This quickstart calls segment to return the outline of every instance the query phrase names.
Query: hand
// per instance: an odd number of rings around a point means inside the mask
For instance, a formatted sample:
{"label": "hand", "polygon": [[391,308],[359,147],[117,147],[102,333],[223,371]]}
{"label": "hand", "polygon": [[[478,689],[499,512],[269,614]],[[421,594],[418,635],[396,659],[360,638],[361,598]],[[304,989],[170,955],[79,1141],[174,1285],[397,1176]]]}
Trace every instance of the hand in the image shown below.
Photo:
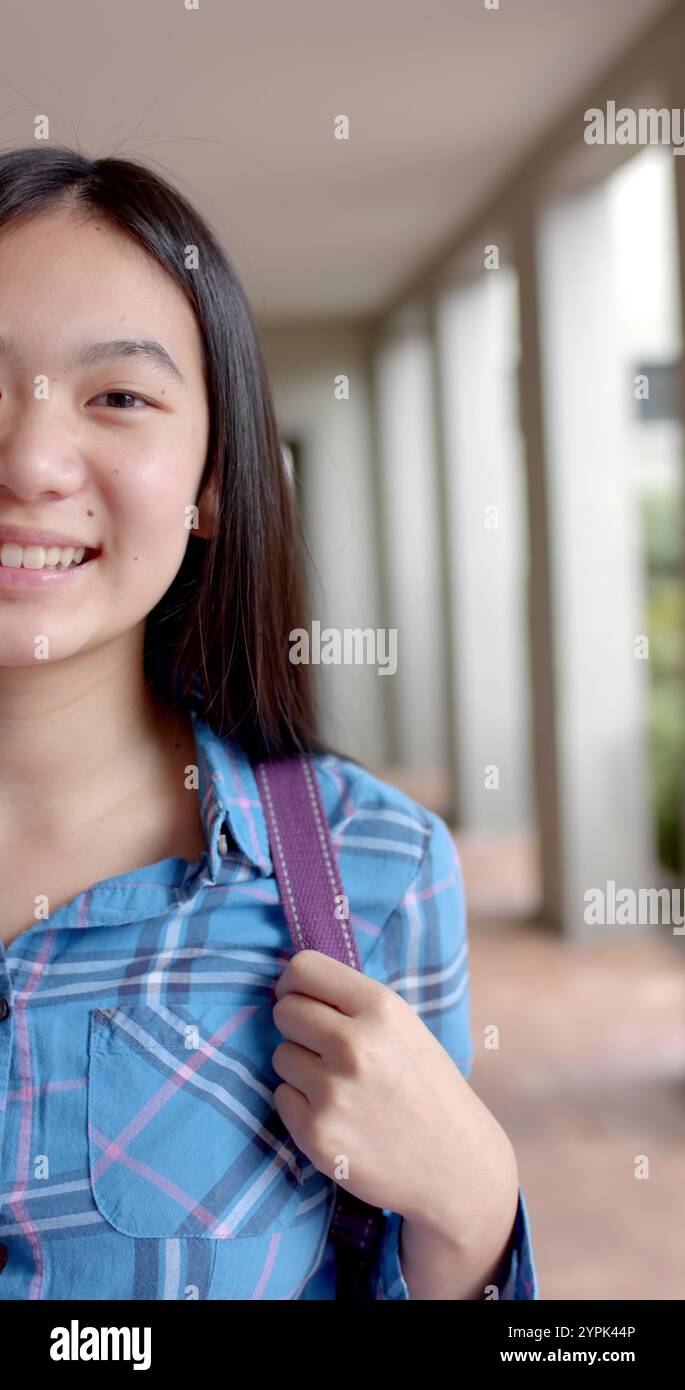
{"label": "hand", "polygon": [[459,1242],[477,1241],[493,1215],[511,1207],[513,1150],[505,1133],[473,1091],[453,1061],[410,1005],[389,987],[318,951],[302,950],[293,955],[275,986],[274,1022],[286,1040],[272,1052],[273,1068],[284,1081],[274,1091],[274,1106],[297,1145],[318,1169],[367,1203],[390,1210]]}

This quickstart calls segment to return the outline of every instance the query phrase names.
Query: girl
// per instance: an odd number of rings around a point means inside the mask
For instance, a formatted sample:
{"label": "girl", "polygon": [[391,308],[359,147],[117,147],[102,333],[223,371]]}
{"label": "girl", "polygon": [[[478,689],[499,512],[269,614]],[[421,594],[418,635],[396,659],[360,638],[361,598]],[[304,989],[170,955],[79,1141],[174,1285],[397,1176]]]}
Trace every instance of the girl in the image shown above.
{"label": "girl", "polygon": [[[334,1253],[328,1231],[337,1183],[387,1218],[369,1281],[369,1296],[381,1299],[537,1298],[528,1227],[511,1142],[465,1080],[471,1064],[463,895],[453,842],[442,820],[317,739],[309,667],[289,662],[288,633],[305,623],[292,501],[257,333],[236,275],[211,230],[175,189],[133,161],[87,158],[65,148],[30,148],[0,155],[0,865],[3,888],[0,957],[0,1297],[8,1299],[335,1298]],[[293,953],[276,883],[254,766],[259,758],[310,752],[351,907],[364,973],[314,950]]]}

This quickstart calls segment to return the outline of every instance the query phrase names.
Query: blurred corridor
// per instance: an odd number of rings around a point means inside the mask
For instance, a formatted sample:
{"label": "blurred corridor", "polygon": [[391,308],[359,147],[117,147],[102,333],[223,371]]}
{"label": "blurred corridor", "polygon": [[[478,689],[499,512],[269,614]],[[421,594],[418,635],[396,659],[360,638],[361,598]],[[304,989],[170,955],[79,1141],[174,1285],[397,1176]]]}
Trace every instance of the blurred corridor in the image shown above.
{"label": "blurred corridor", "polygon": [[[374,312],[265,320],[264,341],[311,559],[311,607],[322,629],[397,630],[397,672],[391,676],[369,662],[318,667],[322,715],[329,738],[443,816],[455,830],[465,877],[470,930],[475,1064],[471,1082],[513,1138],[534,1226],[543,1299],[673,1299],[685,1297],[684,1209],[685,1099],[685,930],[682,926],[685,826],[685,547],[683,471],[685,164],[658,135],[660,119],[685,103],[680,57],[685,47],[685,5],[534,4],[486,17],[463,5],[454,7],[461,67],[480,72],[488,135],[477,140],[481,173],[497,165],[497,111],[517,79],[503,58],[513,54],[522,74],[535,51],[531,109],[542,117],[541,73],[560,68],[573,86],[505,178],[494,178],[480,209],[454,210],[453,230]],[[649,142],[587,141],[587,109],[605,111],[618,106],[653,111]],[[589,34],[605,48],[605,70],[588,71]],[[653,25],[629,45],[627,19]],[[500,1049],[486,1050],[483,1029],[496,1023]],[[418,86],[430,60],[411,57]],[[615,52],[601,26],[614,17]],[[645,915],[650,891],[664,915]]]}

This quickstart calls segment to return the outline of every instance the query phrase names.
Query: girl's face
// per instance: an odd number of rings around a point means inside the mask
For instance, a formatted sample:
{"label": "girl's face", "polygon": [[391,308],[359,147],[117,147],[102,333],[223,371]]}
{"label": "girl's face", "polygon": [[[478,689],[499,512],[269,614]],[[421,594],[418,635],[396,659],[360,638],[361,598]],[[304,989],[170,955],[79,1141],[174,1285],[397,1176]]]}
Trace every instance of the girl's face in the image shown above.
{"label": "girl's face", "polygon": [[[199,331],[190,305],[168,275],[132,241],[104,221],[61,209],[38,216],[0,237],[0,547],[12,527],[43,531],[97,552],[96,559],[76,570],[29,572],[30,585],[15,582],[27,569],[0,569],[0,668],[33,666],[37,660],[59,661],[96,648],[138,627],[168,588],[181,565],[190,534],[187,509],[197,502],[200,512],[198,534],[205,534],[213,495],[205,508],[196,496],[207,452],[209,421]],[[130,340],[160,345],[154,354],[94,345]],[[41,554],[30,550],[22,559],[39,560]]]}

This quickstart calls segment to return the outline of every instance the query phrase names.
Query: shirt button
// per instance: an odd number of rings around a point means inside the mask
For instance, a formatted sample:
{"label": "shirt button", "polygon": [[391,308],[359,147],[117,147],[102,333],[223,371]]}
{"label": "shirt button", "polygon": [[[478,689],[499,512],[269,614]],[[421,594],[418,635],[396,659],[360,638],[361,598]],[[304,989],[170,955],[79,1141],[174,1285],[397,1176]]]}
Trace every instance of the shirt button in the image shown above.
{"label": "shirt button", "polygon": [[220,833],[218,841],[218,847],[219,853],[223,858],[228,854],[228,841],[225,833]]}
{"label": "shirt button", "polygon": [[10,1012],[10,1005],[8,1001],[4,996],[0,1000],[0,1021],[1,1021],[7,1018]]}

